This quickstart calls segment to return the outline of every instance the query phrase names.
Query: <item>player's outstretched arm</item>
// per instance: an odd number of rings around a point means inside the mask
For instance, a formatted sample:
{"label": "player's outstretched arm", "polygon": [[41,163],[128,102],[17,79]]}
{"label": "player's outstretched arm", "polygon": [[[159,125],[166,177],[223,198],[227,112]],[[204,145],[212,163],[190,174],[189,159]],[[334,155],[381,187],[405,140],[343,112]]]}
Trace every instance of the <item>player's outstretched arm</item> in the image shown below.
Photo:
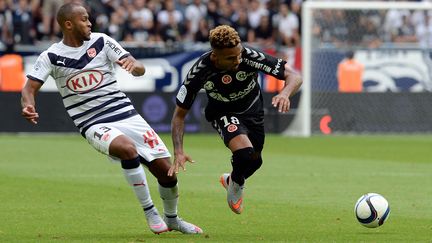
{"label": "player's outstretched arm", "polygon": [[168,176],[172,176],[174,173],[178,173],[180,167],[185,171],[185,164],[187,161],[193,163],[193,159],[188,155],[184,153],[183,147],[184,125],[185,118],[188,112],[189,111],[178,106],[176,106],[173,116],[172,121],[171,128],[172,136],[172,140],[174,148],[174,161],[170,168],[168,172]]}
{"label": "player's outstretched arm", "polygon": [[140,76],[144,75],[145,71],[145,68],[143,64],[135,59],[133,56],[130,55],[120,60],[116,61],[117,64],[130,73],[134,76]]}
{"label": "player's outstretched arm", "polygon": [[42,85],[43,84],[39,82],[31,79],[28,79],[24,87],[23,88],[21,93],[22,95],[21,99],[22,115],[25,119],[34,124],[37,124],[37,121],[39,117],[38,113],[36,112],[35,105],[35,97]]}
{"label": "player's outstretched arm", "polygon": [[280,93],[272,98],[272,104],[273,106],[278,108],[278,111],[284,113],[289,111],[290,107],[290,102],[289,98],[295,94],[299,89],[303,82],[301,76],[287,64],[285,64],[285,84],[284,88],[280,91]]}

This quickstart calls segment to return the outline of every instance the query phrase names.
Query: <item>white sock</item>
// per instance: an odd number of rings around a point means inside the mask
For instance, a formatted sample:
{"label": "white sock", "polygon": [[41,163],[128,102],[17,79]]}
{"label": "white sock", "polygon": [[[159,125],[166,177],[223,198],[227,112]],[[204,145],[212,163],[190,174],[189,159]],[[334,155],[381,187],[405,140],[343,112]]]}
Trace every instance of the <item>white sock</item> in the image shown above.
{"label": "white sock", "polygon": [[178,185],[177,183],[174,187],[170,188],[166,188],[159,185],[159,192],[161,197],[163,201],[164,213],[168,218],[171,217],[176,217],[177,215],[178,194]]}
{"label": "white sock", "polygon": [[140,164],[139,167],[132,169],[123,169],[124,174],[126,179],[128,182],[132,187],[138,200],[143,208],[144,209],[153,207],[153,203],[150,194],[147,182],[145,173],[143,168]]}

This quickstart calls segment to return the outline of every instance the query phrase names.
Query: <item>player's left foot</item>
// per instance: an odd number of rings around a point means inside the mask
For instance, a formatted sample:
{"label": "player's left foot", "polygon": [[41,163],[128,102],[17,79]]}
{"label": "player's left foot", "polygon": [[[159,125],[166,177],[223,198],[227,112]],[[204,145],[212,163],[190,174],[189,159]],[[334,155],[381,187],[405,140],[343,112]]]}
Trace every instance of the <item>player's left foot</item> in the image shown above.
{"label": "player's left foot", "polygon": [[231,176],[230,175],[227,190],[227,201],[229,206],[233,212],[237,214],[241,214],[243,210],[243,193],[244,185],[241,185],[241,186],[232,180]]}
{"label": "player's left foot", "polygon": [[173,230],[178,231],[184,234],[201,234],[203,233],[202,229],[195,225],[187,222],[182,219],[178,217],[173,218],[169,218],[165,216],[164,215],[164,220],[166,223],[170,231]]}
{"label": "player's left foot", "polygon": [[229,173],[225,173],[221,175],[220,178],[220,182],[222,186],[226,189],[228,188],[229,179],[230,175]]}

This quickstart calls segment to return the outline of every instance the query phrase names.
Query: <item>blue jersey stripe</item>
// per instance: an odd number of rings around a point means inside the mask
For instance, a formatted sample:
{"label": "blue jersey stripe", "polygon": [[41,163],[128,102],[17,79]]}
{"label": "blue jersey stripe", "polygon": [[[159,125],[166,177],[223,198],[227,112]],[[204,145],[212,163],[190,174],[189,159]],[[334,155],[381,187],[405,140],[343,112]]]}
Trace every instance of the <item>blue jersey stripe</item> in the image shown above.
{"label": "blue jersey stripe", "polygon": [[81,55],[80,59],[75,59],[58,55],[51,53],[52,52],[47,53],[50,60],[51,64],[57,66],[70,68],[81,69],[85,67],[86,65],[92,61],[94,57],[98,55],[102,50],[104,46],[104,41],[103,37],[99,37],[87,50],[94,48],[96,52],[96,55],[92,57],[89,56],[87,52],[82,56]]}
{"label": "blue jersey stripe", "polygon": [[110,104],[120,100],[123,99],[127,99],[126,95],[121,97],[114,97],[114,98],[107,101],[86,111],[75,115],[70,117],[74,120],[75,120],[86,115],[96,111],[105,107]]}
{"label": "blue jersey stripe", "polygon": [[[96,91],[107,86],[111,85],[116,83],[118,81],[114,80],[116,81],[113,81],[109,83],[103,85],[94,89],[90,90],[80,93],[81,94],[85,94],[91,92]],[[63,97],[61,98],[64,99],[69,98],[69,97],[77,95],[76,93],[72,93],[74,94],[70,94]]]}
{"label": "blue jersey stripe", "polygon": [[138,114],[135,109],[134,109],[116,115],[99,120],[84,127],[83,128],[81,132],[82,136],[85,137],[85,133],[88,129],[90,127],[93,125],[103,123],[107,123],[114,122],[128,118],[133,116],[138,115]]}
{"label": "blue jersey stripe", "polygon": [[44,81],[34,77],[30,75],[27,75],[27,78],[32,80],[37,81],[43,84],[44,82]]}
{"label": "blue jersey stripe", "polygon": [[114,111],[119,110],[123,108],[128,106],[132,106],[133,105],[129,102],[125,102],[125,103],[120,104],[116,106],[110,108],[91,117],[77,125],[78,128],[80,128],[84,126],[84,125],[92,120],[93,120],[98,117],[111,113]]}
{"label": "blue jersey stripe", "polygon": [[70,106],[64,108],[66,108],[66,110],[69,110],[77,107],[89,102],[100,98],[106,96],[108,96],[118,93],[122,92],[118,90],[116,91],[115,91],[102,95],[94,96],[90,98],[74,104]]}

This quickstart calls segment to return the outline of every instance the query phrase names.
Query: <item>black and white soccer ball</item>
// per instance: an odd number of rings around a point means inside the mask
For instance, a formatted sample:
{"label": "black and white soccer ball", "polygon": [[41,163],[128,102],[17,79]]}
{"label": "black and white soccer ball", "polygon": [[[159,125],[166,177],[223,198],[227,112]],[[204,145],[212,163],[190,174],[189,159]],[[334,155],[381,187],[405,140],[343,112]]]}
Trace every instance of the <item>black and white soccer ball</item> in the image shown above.
{"label": "black and white soccer ball", "polygon": [[359,223],[366,227],[373,228],[379,227],[379,226],[383,225],[389,216],[390,210],[389,204],[387,200],[381,195],[376,193],[367,193],[360,197],[356,203],[354,209],[355,214],[357,219]]}

